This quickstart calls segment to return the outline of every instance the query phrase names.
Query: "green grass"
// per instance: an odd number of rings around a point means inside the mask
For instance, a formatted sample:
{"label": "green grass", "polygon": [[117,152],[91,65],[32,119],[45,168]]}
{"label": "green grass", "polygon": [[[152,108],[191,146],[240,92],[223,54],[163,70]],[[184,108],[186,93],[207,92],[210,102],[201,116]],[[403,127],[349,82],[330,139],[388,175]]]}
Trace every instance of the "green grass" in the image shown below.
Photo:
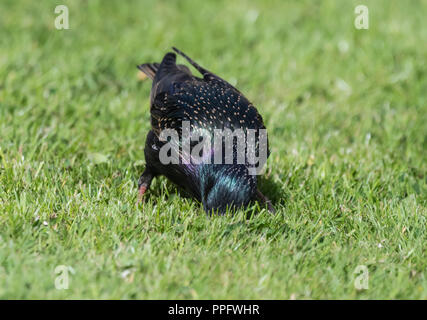
{"label": "green grass", "polygon": [[[126,298],[218,299],[427,298],[427,45],[427,1],[190,1],[61,1],[69,7],[70,30],[55,30],[54,25],[56,1],[0,1],[0,298]],[[278,212],[274,215],[253,207],[236,215],[207,217],[198,202],[182,197],[165,178],[156,179],[142,209],[136,206],[136,182],[144,167],[143,145],[149,126],[149,81],[138,81],[136,64],[160,59],[174,44],[202,65],[233,83],[258,107],[269,131],[272,153],[260,189],[272,199]],[[369,9],[369,30],[354,29],[354,6],[365,3]],[[55,269],[59,265],[71,266],[69,290],[55,290]],[[356,266],[363,265],[369,269],[369,289],[357,290],[354,285]]]}

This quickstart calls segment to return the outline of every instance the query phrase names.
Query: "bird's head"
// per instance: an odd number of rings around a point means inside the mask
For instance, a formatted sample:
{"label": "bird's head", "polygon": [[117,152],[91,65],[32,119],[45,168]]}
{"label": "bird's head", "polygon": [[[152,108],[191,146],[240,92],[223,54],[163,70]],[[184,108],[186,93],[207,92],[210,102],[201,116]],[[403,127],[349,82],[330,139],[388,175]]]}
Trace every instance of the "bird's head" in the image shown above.
{"label": "bird's head", "polygon": [[247,205],[255,196],[257,188],[256,175],[250,175],[245,165],[239,164],[222,165],[212,164],[206,164],[201,166],[199,170],[201,198],[205,211],[209,214],[215,213],[224,214],[227,208],[238,208]]}

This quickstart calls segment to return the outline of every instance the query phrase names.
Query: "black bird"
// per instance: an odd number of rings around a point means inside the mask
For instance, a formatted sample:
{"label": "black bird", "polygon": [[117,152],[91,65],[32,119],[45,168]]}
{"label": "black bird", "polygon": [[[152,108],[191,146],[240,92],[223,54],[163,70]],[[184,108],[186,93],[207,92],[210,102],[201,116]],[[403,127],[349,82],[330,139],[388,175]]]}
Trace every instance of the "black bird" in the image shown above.
{"label": "black bird", "polygon": [[[191,132],[203,130],[213,137],[214,129],[246,130],[251,129],[257,130],[265,128],[262,118],[255,107],[235,88],[224,80],[200,66],[181,51],[173,47],[174,51],[185,58],[203,77],[199,78],[193,75],[187,66],[176,64],[176,54],[171,52],[166,54],[161,63],[148,63],[136,66],[153,81],[150,97],[151,129],[148,133],[144,150],[146,162],[146,167],[138,182],[140,200],[149,187],[154,177],[158,175],[164,175],[169,179],[203,204],[204,210],[208,213],[216,212],[221,214],[225,212],[227,208],[236,208],[248,205],[250,201],[257,200],[268,205],[269,211],[275,211],[270,202],[257,188],[257,176],[248,170],[254,165],[245,159],[244,163],[236,161],[237,142],[233,139],[233,150],[232,161],[215,164],[206,160],[212,160],[219,149],[212,149],[205,160],[200,163],[184,163],[183,159],[185,155],[179,147],[179,163],[164,164],[159,157],[161,148],[171,140],[161,139],[161,132],[166,129],[175,129],[181,139],[183,134],[182,127],[185,120],[190,124]],[[256,154],[262,147],[257,133],[256,138]],[[268,143],[263,146],[269,156]],[[195,147],[192,141],[191,148]],[[220,158],[224,161],[222,153]]]}

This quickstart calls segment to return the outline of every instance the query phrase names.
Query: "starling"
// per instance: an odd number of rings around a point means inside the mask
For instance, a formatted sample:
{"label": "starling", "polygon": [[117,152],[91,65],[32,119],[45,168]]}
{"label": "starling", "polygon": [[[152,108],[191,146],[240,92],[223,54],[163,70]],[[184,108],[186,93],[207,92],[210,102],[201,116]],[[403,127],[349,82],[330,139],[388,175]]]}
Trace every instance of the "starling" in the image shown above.
{"label": "starling", "polygon": [[[193,154],[183,150],[184,123],[188,124],[191,134],[202,131],[211,143],[216,132],[227,131],[221,138],[222,143],[232,131],[240,130],[246,134],[250,129],[255,131],[254,148],[250,151],[248,145],[243,146],[244,155],[259,154],[261,149],[266,151],[265,162],[269,154],[268,142],[262,144],[258,130],[265,128],[262,118],[255,107],[232,85],[199,65],[181,51],[173,47],[174,51],[186,59],[203,77],[195,77],[187,66],[176,64],[176,53],[168,52],[160,63],[147,63],[136,66],[153,81],[150,96],[151,129],[147,134],[144,152],[147,165],[138,182],[140,200],[149,188],[153,178],[162,174],[202,204],[204,209],[208,214],[215,213],[223,214],[228,209],[247,206],[252,200],[257,200],[267,205],[272,213],[274,209],[270,202],[257,188],[257,176],[252,170],[256,164],[247,160],[237,161],[239,151],[243,144],[237,140],[237,136],[231,136],[231,155],[226,162],[226,151],[223,145],[214,148],[212,144],[202,144],[209,149],[204,151],[200,161],[193,161]],[[169,143],[169,155],[175,150],[178,155],[177,161],[162,162],[162,150]],[[166,130],[175,130],[178,138],[177,143],[172,143],[171,139],[162,139],[162,132]],[[201,141],[191,139],[190,151]],[[260,162],[256,162],[261,168],[264,163]]]}

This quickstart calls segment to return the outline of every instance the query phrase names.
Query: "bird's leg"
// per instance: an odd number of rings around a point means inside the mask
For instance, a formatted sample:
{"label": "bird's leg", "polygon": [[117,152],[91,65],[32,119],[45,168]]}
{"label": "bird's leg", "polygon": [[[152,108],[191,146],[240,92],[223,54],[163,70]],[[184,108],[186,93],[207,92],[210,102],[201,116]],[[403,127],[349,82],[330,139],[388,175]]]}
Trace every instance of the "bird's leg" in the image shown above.
{"label": "bird's leg", "polygon": [[267,205],[269,212],[274,213],[276,211],[272,204],[270,200],[266,197],[257,189],[256,195],[256,199],[262,203]]}
{"label": "bird's leg", "polygon": [[138,192],[139,190],[138,199],[138,204],[142,202],[143,196],[145,193],[149,188],[154,177],[154,175],[147,167],[144,171],[140,177],[138,181]]}

